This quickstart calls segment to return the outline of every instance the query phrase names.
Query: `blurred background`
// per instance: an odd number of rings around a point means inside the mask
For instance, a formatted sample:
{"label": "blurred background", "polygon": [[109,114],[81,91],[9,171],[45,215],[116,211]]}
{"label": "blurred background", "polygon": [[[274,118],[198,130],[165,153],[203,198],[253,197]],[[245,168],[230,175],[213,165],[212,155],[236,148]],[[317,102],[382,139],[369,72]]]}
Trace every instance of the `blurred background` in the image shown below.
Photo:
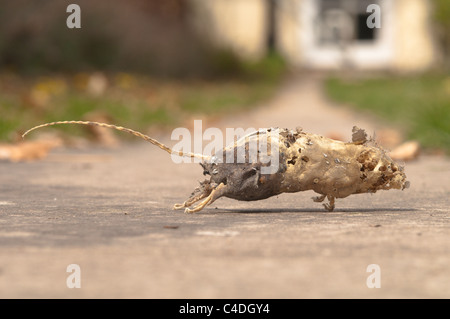
{"label": "blurred background", "polygon": [[[450,151],[450,2],[445,0],[129,0],[63,1],[59,0],[0,0],[0,142],[17,143],[25,130],[40,123],[59,120],[93,120],[114,123],[145,132],[170,129],[202,116],[218,117],[255,107],[273,96],[281,86],[295,77],[307,78],[312,74],[321,73],[324,93],[329,99],[359,110],[364,110],[397,127],[407,138],[419,141],[425,149]],[[66,22],[69,15],[65,9],[73,1],[81,7],[81,28],[68,29]],[[381,9],[381,28],[369,29],[366,22],[371,13],[366,11],[369,4],[378,4]],[[99,138],[83,128],[67,126],[59,129],[71,136]]]}

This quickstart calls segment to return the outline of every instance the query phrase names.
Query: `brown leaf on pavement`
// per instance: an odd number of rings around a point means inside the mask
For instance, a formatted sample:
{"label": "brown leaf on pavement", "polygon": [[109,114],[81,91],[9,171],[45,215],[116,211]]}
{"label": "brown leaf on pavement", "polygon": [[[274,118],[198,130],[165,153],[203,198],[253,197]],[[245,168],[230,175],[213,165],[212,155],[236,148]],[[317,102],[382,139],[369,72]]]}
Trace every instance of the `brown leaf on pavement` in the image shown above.
{"label": "brown leaf on pavement", "polygon": [[46,139],[33,141],[20,142],[13,144],[0,144],[0,160],[8,160],[12,162],[17,162],[39,160],[45,158],[50,150],[54,148],[62,145],[62,141],[58,138],[50,138]]}

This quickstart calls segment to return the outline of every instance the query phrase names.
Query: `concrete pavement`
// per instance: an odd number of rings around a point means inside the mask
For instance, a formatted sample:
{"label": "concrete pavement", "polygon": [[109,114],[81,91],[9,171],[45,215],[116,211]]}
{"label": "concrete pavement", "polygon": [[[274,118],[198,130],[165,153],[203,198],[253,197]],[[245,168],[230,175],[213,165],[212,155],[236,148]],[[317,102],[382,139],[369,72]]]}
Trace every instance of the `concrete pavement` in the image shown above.
{"label": "concrete pavement", "polygon": [[[320,204],[311,201],[312,192],[280,195],[263,201],[243,202],[222,198],[200,213],[190,215],[171,209],[174,203],[182,203],[203,177],[199,164],[174,164],[166,153],[141,141],[114,149],[95,148],[83,150],[64,149],[54,150],[45,160],[28,163],[0,162],[0,298],[404,298],[450,298],[449,202],[450,188],[450,162],[446,157],[425,156],[406,164],[406,172],[412,187],[404,191],[381,191],[373,195],[363,194],[337,200],[335,212],[326,212]],[[273,100],[256,110],[209,123],[203,126],[229,127],[302,126],[306,131],[323,134],[333,130],[349,136],[353,125],[377,130],[377,124],[331,104],[320,94],[319,82],[299,80],[287,84]],[[70,264],[79,265],[81,288],[67,288],[67,278],[72,274],[66,270]],[[367,267],[372,264],[379,265],[379,288],[369,288],[366,281],[372,274]],[[167,144],[175,144],[163,136]]]}

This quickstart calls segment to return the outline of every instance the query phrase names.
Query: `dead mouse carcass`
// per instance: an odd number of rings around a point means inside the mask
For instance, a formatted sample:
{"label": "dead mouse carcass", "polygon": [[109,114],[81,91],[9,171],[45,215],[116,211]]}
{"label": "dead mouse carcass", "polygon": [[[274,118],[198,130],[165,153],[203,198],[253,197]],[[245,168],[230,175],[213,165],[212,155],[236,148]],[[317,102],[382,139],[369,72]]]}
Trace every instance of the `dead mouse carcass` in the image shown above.
{"label": "dead mouse carcass", "polygon": [[[404,189],[410,186],[402,167],[395,162],[373,141],[368,139],[365,131],[354,126],[353,131],[352,142],[347,143],[330,139],[319,135],[304,132],[300,129],[293,130],[273,128],[263,129],[247,135],[212,156],[176,151],[144,134],[127,128],[104,123],[81,121],[61,121],[39,125],[25,132],[24,136],[34,129],[59,124],[76,124],[101,126],[127,132],[144,139],[171,154],[200,158],[204,175],[210,175],[210,178],[203,181],[185,202],[174,205],[174,209],[184,209],[188,213],[197,212],[221,197],[226,197],[243,201],[251,201],[265,199],[275,195],[311,190],[321,195],[313,198],[314,202],[322,202],[326,197],[329,201],[323,206],[330,211],[334,210],[335,198],[343,198],[353,194],[366,193],[374,193],[379,190]],[[273,150],[262,156],[254,156],[251,160],[251,154],[247,154],[246,161],[237,161],[238,149],[249,151],[253,141],[258,143],[265,139],[267,148]],[[233,154],[230,161],[229,153]]]}

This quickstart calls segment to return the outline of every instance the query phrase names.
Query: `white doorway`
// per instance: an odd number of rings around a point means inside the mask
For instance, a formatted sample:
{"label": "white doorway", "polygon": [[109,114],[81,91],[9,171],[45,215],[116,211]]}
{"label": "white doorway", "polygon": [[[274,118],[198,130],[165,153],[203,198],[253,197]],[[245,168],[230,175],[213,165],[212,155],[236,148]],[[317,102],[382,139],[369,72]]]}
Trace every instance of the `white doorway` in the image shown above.
{"label": "white doorway", "polygon": [[[350,68],[367,69],[386,69],[391,66],[394,55],[394,49],[393,0],[303,0],[300,12],[301,18],[300,37],[303,63],[305,67],[332,69]],[[378,4],[381,9],[381,28],[369,28],[366,22],[371,12],[367,12],[367,7],[371,4]]]}

